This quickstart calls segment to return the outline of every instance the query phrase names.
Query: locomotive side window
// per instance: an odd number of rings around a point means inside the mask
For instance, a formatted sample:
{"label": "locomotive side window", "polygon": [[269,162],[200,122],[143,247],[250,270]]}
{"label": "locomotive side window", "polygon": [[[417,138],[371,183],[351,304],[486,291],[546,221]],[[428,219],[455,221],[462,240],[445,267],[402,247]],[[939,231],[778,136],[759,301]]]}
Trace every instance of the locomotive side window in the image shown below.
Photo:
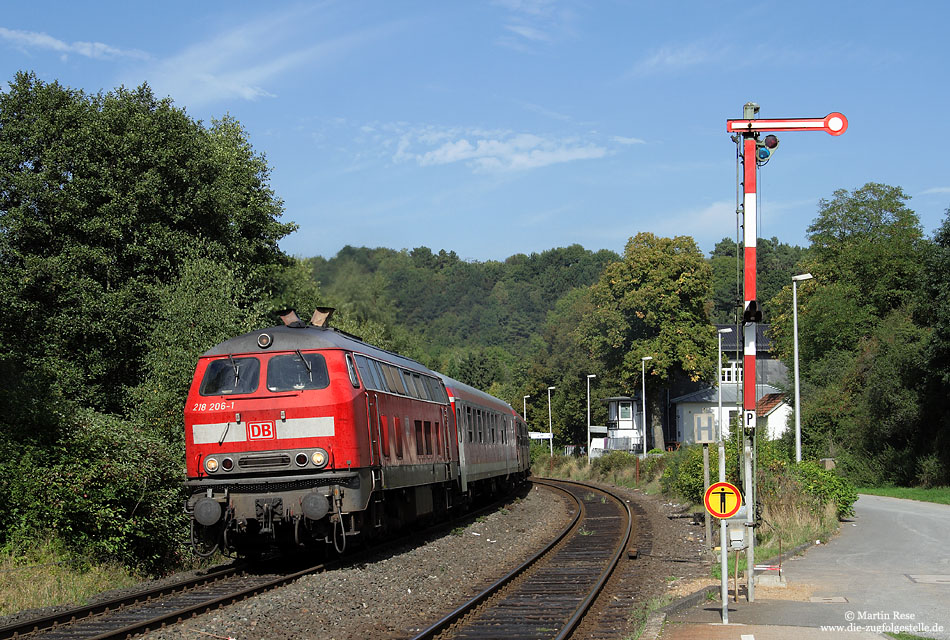
{"label": "locomotive side window", "polygon": [[369,389],[377,389],[378,387],[373,374],[370,368],[368,359],[360,354],[355,357],[360,376],[362,377],[364,385]]}
{"label": "locomotive side window", "polygon": [[299,352],[287,355],[276,355],[269,360],[267,371],[267,389],[273,392],[322,389],[329,386],[329,377],[324,356],[317,353],[309,353],[305,354]]}
{"label": "locomotive side window", "polygon": [[400,418],[398,416],[394,416],[393,420],[394,430],[394,436],[393,438],[395,442],[396,456],[399,460],[403,458],[403,442]]}
{"label": "locomotive side window", "polygon": [[381,364],[374,360],[370,360],[369,363],[370,367],[373,371],[379,390],[388,392],[390,390],[383,373]]}
{"label": "locomotive side window", "polygon": [[402,370],[402,376],[409,396],[414,397],[418,397],[418,395],[410,373],[408,371]]}
{"label": "locomotive side window", "polygon": [[422,378],[419,374],[413,373],[412,378],[416,388],[417,394],[420,399],[429,400],[431,399],[427,388],[423,382]]}
{"label": "locomotive side window", "polygon": [[432,426],[430,421],[425,421],[424,424],[425,450],[425,455],[432,455],[433,451],[432,444]]}
{"label": "locomotive side window", "polygon": [[421,420],[415,420],[414,424],[415,426],[415,436],[416,454],[420,456],[424,454],[423,427]]}
{"label": "locomotive side window", "polygon": [[381,366],[386,380],[391,391],[400,395],[406,395],[404,387],[398,373],[398,369],[391,365],[383,363]]}
{"label": "locomotive side window", "polygon": [[259,383],[260,367],[260,361],[254,357],[236,358],[230,357],[215,360],[211,362],[206,370],[199,389],[200,395],[205,396],[247,394],[256,391]]}
{"label": "locomotive side window", "polygon": [[345,357],[349,377],[351,384],[354,388],[359,388],[360,384],[356,373],[355,366],[353,362],[353,358],[351,354],[347,353]]}

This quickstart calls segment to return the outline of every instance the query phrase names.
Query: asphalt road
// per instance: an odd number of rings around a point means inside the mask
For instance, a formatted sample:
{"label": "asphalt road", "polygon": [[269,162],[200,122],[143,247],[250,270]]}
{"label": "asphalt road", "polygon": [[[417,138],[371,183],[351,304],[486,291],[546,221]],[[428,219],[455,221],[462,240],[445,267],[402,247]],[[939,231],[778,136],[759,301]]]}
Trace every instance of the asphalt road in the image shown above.
{"label": "asphalt road", "polygon": [[[950,506],[866,495],[861,495],[855,506],[855,519],[842,523],[840,533],[831,542],[810,548],[805,555],[788,560],[783,567],[788,584],[810,587],[812,597],[832,599],[839,602],[806,602],[759,597],[755,603],[730,603],[730,622],[742,625],[756,625],[759,630],[770,629],[780,637],[789,637],[796,627],[802,632],[794,637],[804,637],[809,633],[825,634],[829,637],[882,637],[880,633],[902,630],[920,637],[950,640]],[[670,621],[684,623],[678,632],[684,637],[712,637],[710,627],[697,626],[718,622],[720,610],[719,602],[708,603],[672,617]],[[822,626],[839,628],[838,634],[819,631]],[[722,626],[721,637],[733,637]],[[738,628],[750,636],[752,627]]]}
{"label": "asphalt road", "polygon": [[869,626],[890,622],[902,625],[942,625],[943,632],[921,632],[916,635],[950,640],[950,505],[944,505],[868,495],[861,495],[855,506],[856,516],[853,521],[842,523],[841,533],[828,544],[811,549],[804,557],[790,561],[785,566],[785,574],[789,583],[806,583],[815,586],[814,596],[847,598],[847,604],[825,605],[841,612],[844,624],[854,623]]}

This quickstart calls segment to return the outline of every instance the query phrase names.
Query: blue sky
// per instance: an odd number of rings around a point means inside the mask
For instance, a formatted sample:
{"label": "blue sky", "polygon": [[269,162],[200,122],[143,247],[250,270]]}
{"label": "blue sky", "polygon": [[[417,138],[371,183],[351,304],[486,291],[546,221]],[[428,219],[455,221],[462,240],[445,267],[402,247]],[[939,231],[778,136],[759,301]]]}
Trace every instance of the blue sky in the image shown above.
{"label": "blue sky", "polygon": [[744,102],[759,102],[763,118],[820,117],[837,110],[849,117],[849,130],[839,138],[822,133],[786,133],[772,161],[760,171],[760,235],[802,245],[821,198],[874,181],[904,187],[928,234],[940,224],[950,203],[950,175],[940,149],[948,133],[948,4],[935,2],[625,2],[618,0],[503,0],[479,2],[339,1],[317,3],[203,2],[35,2],[5,3],[0,19],[0,76],[4,89],[18,69],[89,92],[147,84],[204,122],[228,113],[240,121],[273,168],[272,184],[299,230],[281,243],[286,252],[301,256],[332,256],[345,245],[448,249],[467,259],[488,260],[578,243],[588,248],[621,251],[627,238],[642,230],[666,236],[692,235],[706,253],[722,237],[735,237],[735,148],[724,128],[726,119],[741,117]]}

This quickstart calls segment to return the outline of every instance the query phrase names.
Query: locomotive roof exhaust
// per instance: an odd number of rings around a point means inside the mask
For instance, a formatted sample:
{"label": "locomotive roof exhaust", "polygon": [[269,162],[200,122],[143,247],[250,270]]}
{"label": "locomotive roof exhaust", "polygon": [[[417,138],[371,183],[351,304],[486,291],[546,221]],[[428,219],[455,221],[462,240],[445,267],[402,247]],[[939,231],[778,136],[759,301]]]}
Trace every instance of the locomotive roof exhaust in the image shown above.
{"label": "locomotive roof exhaust", "polygon": [[[310,321],[310,325],[319,328],[328,328],[330,319],[336,308],[328,307],[317,307]],[[280,318],[285,326],[293,328],[303,328],[307,326],[303,322],[294,310],[288,310],[280,313]]]}
{"label": "locomotive roof exhaust", "polygon": [[329,327],[329,321],[335,311],[335,308],[329,307],[317,307],[310,321],[311,325],[316,327],[323,328]]}

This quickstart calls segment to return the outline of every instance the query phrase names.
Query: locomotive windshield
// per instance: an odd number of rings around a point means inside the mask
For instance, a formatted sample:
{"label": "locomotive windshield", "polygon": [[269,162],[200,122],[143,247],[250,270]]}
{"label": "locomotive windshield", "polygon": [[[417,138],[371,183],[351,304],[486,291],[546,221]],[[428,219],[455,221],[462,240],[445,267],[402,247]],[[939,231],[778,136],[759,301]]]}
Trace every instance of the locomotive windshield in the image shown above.
{"label": "locomotive windshield", "polygon": [[258,359],[253,357],[235,358],[229,356],[228,358],[215,360],[210,363],[204,375],[199,391],[201,396],[246,394],[255,392],[259,383],[260,363]]}
{"label": "locomotive windshield", "polygon": [[272,392],[321,389],[329,387],[329,378],[325,359],[323,355],[316,353],[309,353],[305,354],[298,352],[291,355],[278,355],[271,358],[268,363],[267,372],[267,388]]}

